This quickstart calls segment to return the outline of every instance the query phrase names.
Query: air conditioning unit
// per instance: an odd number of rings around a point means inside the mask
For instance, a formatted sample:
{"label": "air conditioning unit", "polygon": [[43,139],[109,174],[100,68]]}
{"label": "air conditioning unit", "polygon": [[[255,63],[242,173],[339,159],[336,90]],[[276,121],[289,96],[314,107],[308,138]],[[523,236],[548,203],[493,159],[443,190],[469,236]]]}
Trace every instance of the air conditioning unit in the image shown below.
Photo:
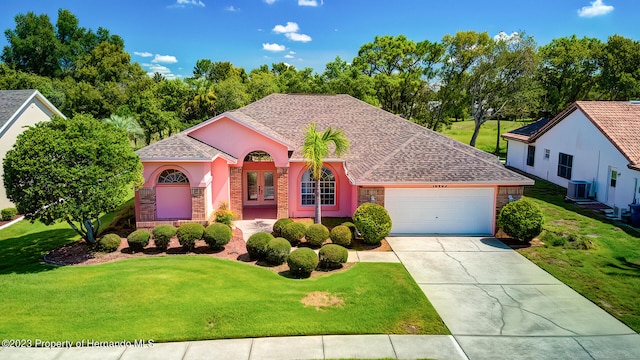
{"label": "air conditioning unit", "polygon": [[567,198],[574,200],[583,200],[588,198],[590,188],[591,184],[586,181],[572,180],[568,181],[567,194]]}

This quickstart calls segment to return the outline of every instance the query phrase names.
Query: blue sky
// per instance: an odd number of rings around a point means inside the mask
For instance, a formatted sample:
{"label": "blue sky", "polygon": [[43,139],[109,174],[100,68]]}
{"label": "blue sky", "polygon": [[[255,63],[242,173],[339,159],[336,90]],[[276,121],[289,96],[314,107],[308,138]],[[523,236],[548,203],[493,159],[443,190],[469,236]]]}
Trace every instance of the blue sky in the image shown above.
{"label": "blue sky", "polygon": [[[58,9],[66,8],[78,17],[81,26],[95,30],[101,26],[122,37],[132,58],[150,72],[158,71],[170,77],[189,77],[197,60],[228,61],[248,71],[263,64],[285,62],[299,69],[310,67],[319,72],[323,71],[326,63],[338,56],[348,61],[352,60],[361,45],[372,41],[376,35],[404,35],[415,41],[440,41],[444,35],[469,30],[488,33],[493,36],[501,32],[524,32],[534,37],[538,45],[548,44],[552,39],[571,35],[595,37],[605,41],[611,35],[616,34],[640,40],[640,7],[637,0],[542,0],[532,1],[464,0],[208,0],[2,0],[0,4],[0,30],[15,29],[14,15],[31,11],[37,14],[47,13],[55,24]],[[2,35],[0,46],[8,44]]]}

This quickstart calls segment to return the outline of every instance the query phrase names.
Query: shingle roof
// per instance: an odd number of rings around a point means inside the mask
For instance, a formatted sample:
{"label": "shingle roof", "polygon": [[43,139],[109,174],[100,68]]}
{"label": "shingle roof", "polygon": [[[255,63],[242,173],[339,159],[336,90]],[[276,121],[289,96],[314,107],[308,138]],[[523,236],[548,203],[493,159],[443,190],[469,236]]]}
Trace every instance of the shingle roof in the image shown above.
{"label": "shingle roof", "polygon": [[217,156],[221,156],[231,161],[237,160],[232,156],[214,147],[199,141],[193,138],[188,136],[183,132],[157,142],[138,150],[137,153],[142,161],[208,161],[212,160]]}
{"label": "shingle roof", "polygon": [[539,129],[527,137],[519,138],[515,132],[523,128],[502,135],[505,137],[530,143],[534,142],[541,136],[573,112],[577,110],[581,111],[594,125],[620,152],[629,162],[629,167],[640,171],[640,103],[616,101],[577,101],[545,124]]}
{"label": "shingle roof", "polygon": [[505,138],[527,142],[529,141],[529,139],[542,129],[552,118],[543,118],[526,125],[503,134],[501,136]]}
{"label": "shingle roof", "polygon": [[305,128],[310,123],[316,123],[320,132],[329,126],[343,130],[351,145],[348,153],[344,157],[350,177],[358,184],[421,183],[454,183],[458,182],[532,184],[531,180],[506,169],[496,157],[454,140],[347,95],[297,95],[273,94],[237,110],[229,112],[230,116],[260,124],[270,131],[278,134],[278,138],[290,144],[294,150],[290,161],[304,161],[301,152]]}
{"label": "shingle roof", "polygon": [[29,98],[37,91],[35,90],[0,90],[0,129],[4,128],[3,127]]}

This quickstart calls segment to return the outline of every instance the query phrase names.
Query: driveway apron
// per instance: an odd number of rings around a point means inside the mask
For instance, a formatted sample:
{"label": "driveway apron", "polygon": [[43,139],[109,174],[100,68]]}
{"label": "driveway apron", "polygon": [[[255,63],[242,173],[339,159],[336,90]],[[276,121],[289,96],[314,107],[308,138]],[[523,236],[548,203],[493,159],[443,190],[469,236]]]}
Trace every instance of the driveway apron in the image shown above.
{"label": "driveway apron", "polygon": [[387,240],[396,254],[431,302],[469,359],[556,359],[560,358],[585,359],[637,359],[640,353],[640,335],[576,292],[495,238],[487,237],[392,237]]}

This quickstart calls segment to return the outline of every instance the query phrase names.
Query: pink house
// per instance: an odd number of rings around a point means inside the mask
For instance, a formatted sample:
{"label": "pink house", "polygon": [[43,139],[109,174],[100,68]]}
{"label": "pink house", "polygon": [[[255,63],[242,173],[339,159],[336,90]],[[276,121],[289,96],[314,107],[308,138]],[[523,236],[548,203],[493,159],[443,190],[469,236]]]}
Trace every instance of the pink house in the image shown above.
{"label": "pink house", "polygon": [[511,198],[522,196],[523,185],[532,185],[533,181],[505,168],[496,157],[451,139],[347,95],[297,95],[273,94],[242,108],[222,114],[166,139],[150,145],[137,151],[144,166],[145,185],[135,193],[137,227],[151,227],[159,223],[179,223],[187,221],[208,222],[221,203],[225,202],[242,218],[314,217],[314,185],[301,153],[305,127],[310,123],[316,123],[320,132],[328,126],[343,130],[351,145],[350,152],[341,158],[326,159],[321,185],[323,217],[351,217],[358,205],[364,202],[375,202],[386,207],[393,221],[392,233],[428,233],[489,234],[495,232],[495,212]]}

